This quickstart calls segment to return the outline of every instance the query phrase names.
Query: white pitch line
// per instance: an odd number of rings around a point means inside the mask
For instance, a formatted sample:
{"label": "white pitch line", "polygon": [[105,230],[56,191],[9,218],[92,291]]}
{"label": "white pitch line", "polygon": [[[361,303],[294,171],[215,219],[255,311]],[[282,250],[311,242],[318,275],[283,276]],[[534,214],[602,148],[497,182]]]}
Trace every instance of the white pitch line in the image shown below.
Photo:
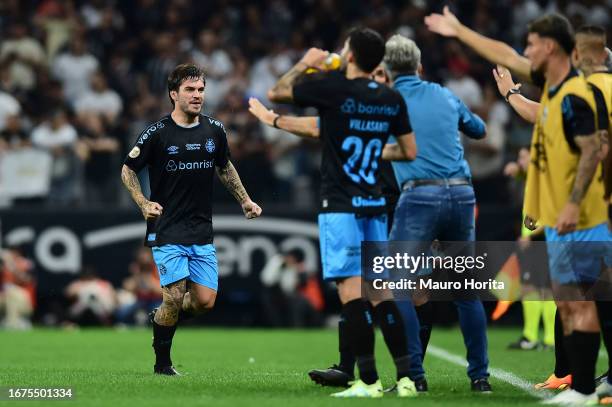
{"label": "white pitch line", "polygon": [[[554,394],[547,390],[536,390],[533,384],[525,380],[510,372],[497,368],[489,368],[489,372],[492,377],[510,384],[511,385],[524,391],[534,397],[541,399],[545,399],[550,397]],[[468,367],[468,362],[463,358],[434,345],[429,345],[427,349],[427,353],[454,364],[464,367]]]}

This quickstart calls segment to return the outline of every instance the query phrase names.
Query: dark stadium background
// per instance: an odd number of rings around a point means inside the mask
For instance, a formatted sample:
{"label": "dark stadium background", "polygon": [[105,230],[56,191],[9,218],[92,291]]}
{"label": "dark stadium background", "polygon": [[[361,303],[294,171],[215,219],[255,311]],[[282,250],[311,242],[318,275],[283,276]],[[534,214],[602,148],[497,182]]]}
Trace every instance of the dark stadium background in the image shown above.
{"label": "dark stadium background", "polygon": [[[428,32],[423,23],[424,15],[442,10],[443,1],[337,0],[200,1],[178,0],[131,0],[47,1],[5,0],[0,2],[0,233],[2,247],[20,247],[34,265],[37,302],[35,322],[60,322],[49,316],[65,304],[63,289],[86,267],[92,267],[100,277],[119,287],[128,274],[128,266],[143,237],[143,223],[139,212],[122,187],[119,175],[121,162],[140,132],[171,109],[166,90],[166,77],[176,64],[192,60],[208,69],[204,112],[221,120],[228,130],[233,160],[251,197],[264,208],[264,218],[250,223],[241,220],[240,208],[217,182],[214,208],[222,274],[217,308],[203,320],[224,325],[265,325],[261,315],[261,269],[272,254],[296,248],[315,248],[305,254],[310,271],[319,273],[316,232],[316,211],[319,151],[316,144],[263,128],[247,111],[248,96],[257,96],[267,105],[265,90],[311,46],[337,51],[348,28],[364,24],[387,36],[398,31],[415,39],[422,51],[426,79],[450,85],[495,130],[497,143],[485,151],[471,143],[465,146],[473,170],[478,203],[477,235],[479,240],[514,240],[518,235],[522,184],[502,176],[503,164],[515,159],[519,148],[528,145],[531,128],[510,111],[496,91],[490,65],[458,43]],[[610,33],[608,1],[467,0],[450,2],[460,20],[481,33],[508,42],[522,53],[527,21],[553,9],[564,12],[576,27],[586,22],[605,25]],[[55,120],[77,137],[56,149],[46,149],[51,165],[43,166],[29,152],[32,146],[43,146],[45,126]],[[99,83],[96,91],[119,97],[108,96],[108,114],[88,114],[86,98],[92,95],[90,80],[95,75]],[[337,301],[330,286],[322,284],[326,315],[337,311]],[[28,182],[52,186],[42,193],[26,188]],[[24,47],[34,58],[21,60],[13,47]],[[278,111],[302,114],[279,106]]]}

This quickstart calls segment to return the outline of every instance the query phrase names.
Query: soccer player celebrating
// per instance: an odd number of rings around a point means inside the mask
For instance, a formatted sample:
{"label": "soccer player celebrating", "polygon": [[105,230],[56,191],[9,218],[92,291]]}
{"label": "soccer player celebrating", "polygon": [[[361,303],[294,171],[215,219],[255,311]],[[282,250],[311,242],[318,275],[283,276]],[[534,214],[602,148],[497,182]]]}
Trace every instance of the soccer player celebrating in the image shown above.
{"label": "soccer player celebrating", "polygon": [[[397,368],[398,394],[401,398],[416,395],[414,384],[408,377],[409,361],[402,319],[395,303],[391,300],[373,302],[373,313],[362,298],[361,287],[360,247],[363,240],[384,241],[387,237],[386,201],[381,193],[378,170],[380,158],[403,160],[415,159],[416,147],[409,123],[405,104],[398,93],[371,80],[370,75],[382,60],[385,50],[384,41],[378,33],[369,29],[357,29],[350,32],[341,55],[347,64],[345,73],[333,72],[295,84],[308,68],[320,66],[329,53],[315,48],[310,49],[298,63],[278,81],[268,94],[270,101],[318,107],[320,122],[320,138],[323,143],[321,205],[319,219],[321,251],[324,279],[336,281],[342,306],[342,315],[345,322],[341,327],[340,337],[349,345],[356,357],[360,378],[347,390],[332,395],[336,397],[383,397],[382,387],[375,367],[373,317],[378,320]],[[390,134],[397,135],[398,144],[393,147],[384,146]]]}
{"label": "soccer player celebrating", "polygon": [[[249,111],[263,123],[269,126],[278,128],[304,138],[320,138],[319,118],[311,116],[301,117],[277,114],[272,110],[266,108],[257,98],[249,98]],[[351,349],[344,336],[344,320],[339,320],[339,346],[340,362],[326,369],[314,369],[309,372],[309,376],[315,383],[327,386],[347,387],[349,382],[354,381],[354,372],[355,358]],[[406,331],[408,351],[411,356],[409,373],[410,379],[414,381],[417,392],[424,392],[429,391],[422,363],[421,345],[418,326],[405,323],[409,320],[416,320],[415,308],[411,302],[403,301],[396,304],[400,310]],[[395,208],[400,194],[397,182],[390,161],[381,160],[379,170],[382,194],[387,202],[388,233],[390,231],[393,221]],[[382,85],[392,85],[389,76],[382,63],[373,72],[371,76],[373,80]]]}
{"label": "soccer player celebrating", "polygon": [[[124,163],[121,175],[122,181],[141,210],[147,222],[146,245],[151,247],[160,277],[164,301],[154,314],[153,325],[153,346],[156,357],[154,374],[177,375],[170,357],[171,344],[179,319],[208,311],[214,306],[218,287],[218,275],[216,253],[213,245],[212,214],[212,183],[215,170],[220,180],[240,204],[247,220],[260,216],[261,208],[250,199],[231,161],[225,129],[222,123],[201,113],[204,98],[205,78],[202,70],[193,64],[184,64],[176,67],[168,79],[168,93],[174,108],[172,112],[143,131]],[[136,173],[148,166],[151,191],[150,201],[142,193]]]}
{"label": "soccer player celebrating", "polygon": [[[597,119],[603,106],[596,104],[597,91],[593,91],[585,79],[572,67],[570,57],[574,48],[573,31],[568,21],[560,15],[547,15],[536,20],[529,26],[528,43],[524,59],[505,44],[487,38],[463,26],[446,7],[443,15],[436,14],[426,17],[426,23],[431,30],[447,36],[456,36],[492,62],[506,66],[525,78],[532,78],[536,84],[544,85],[542,97],[537,109],[525,102],[517,111],[522,115],[530,113],[535,124],[531,148],[532,159],[528,171],[524,209],[526,216],[525,225],[533,230],[536,220],[544,226],[547,242],[611,241],[606,226],[606,204],[602,198],[604,190],[599,165],[603,140],[597,130],[606,130]],[[558,301],[563,326],[565,355],[558,354],[564,350],[560,342],[556,340],[557,366],[564,356],[569,360],[569,371],[572,375],[572,390],[560,394],[547,402],[551,404],[582,404],[598,402],[595,392],[594,371],[599,345],[599,327],[596,305],[591,301]],[[592,253],[579,253],[570,246],[563,246],[564,251],[572,251],[571,255],[582,260],[580,264],[567,264],[561,251],[550,245],[549,250],[551,279],[570,289],[593,282],[599,272],[600,260]],[[505,95],[510,100],[513,93],[519,93],[516,87]]]}

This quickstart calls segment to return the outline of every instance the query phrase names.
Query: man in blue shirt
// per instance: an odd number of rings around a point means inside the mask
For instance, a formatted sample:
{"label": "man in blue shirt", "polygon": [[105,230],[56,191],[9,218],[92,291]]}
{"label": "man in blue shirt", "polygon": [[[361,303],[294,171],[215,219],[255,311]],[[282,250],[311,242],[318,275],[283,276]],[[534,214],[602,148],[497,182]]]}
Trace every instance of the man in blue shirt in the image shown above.
{"label": "man in blue shirt", "polygon": [[[472,138],[481,139],[485,137],[486,131],[483,121],[466,107],[464,103],[449,90],[437,84],[421,80],[418,75],[421,52],[413,41],[400,35],[395,35],[387,41],[384,62],[394,81],[394,87],[405,98],[419,153],[412,162],[393,161],[393,168],[402,192],[396,210],[390,240],[422,242],[443,241],[475,241],[475,197],[469,167],[465,159],[459,131]],[[482,303],[477,300],[456,300],[460,324],[467,350],[468,369],[472,390],[482,392],[490,392],[487,351],[486,318]],[[428,343],[432,318],[431,305],[424,304],[416,308],[421,324],[420,336],[424,354]],[[406,324],[420,324],[416,319]],[[411,358],[421,356],[410,354]]]}

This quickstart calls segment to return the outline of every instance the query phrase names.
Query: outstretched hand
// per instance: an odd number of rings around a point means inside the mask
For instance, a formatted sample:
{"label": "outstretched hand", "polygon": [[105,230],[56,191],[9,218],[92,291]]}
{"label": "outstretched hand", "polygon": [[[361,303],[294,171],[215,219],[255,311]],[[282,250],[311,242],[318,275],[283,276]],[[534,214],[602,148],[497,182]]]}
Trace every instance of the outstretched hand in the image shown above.
{"label": "outstretched hand", "polygon": [[497,67],[492,70],[494,78],[501,96],[506,97],[506,96],[510,90],[516,87],[520,88],[523,85],[519,83],[517,85],[513,82],[511,74],[509,70],[503,66],[497,65]]}
{"label": "outstretched hand", "polygon": [[263,123],[269,126],[273,126],[274,119],[279,115],[272,110],[266,108],[256,97],[250,97],[249,100],[249,112],[257,118]]}
{"label": "outstretched hand", "polygon": [[448,6],[445,6],[443,10],[443,14],[433,13],[425,17],[424,21],[427,27],[431,31],[446,37],[456,37],[461,24],[455,15],[449,10]]}

